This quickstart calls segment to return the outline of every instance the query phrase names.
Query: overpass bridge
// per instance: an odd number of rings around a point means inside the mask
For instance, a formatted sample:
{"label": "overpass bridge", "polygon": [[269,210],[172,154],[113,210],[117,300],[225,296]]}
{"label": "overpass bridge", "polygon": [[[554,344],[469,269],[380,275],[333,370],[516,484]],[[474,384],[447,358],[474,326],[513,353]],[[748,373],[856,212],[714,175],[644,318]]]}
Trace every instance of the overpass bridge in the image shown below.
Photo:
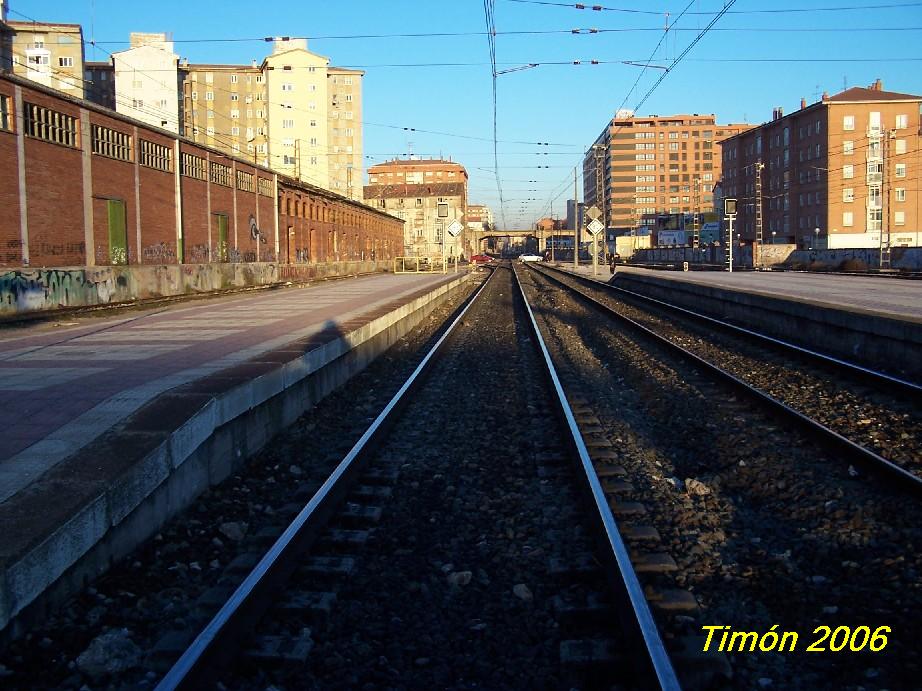
{"label": "overpass bridge", "polygon": [[489,252],[510,255],[516,255],[528,252],[544,252],[550,245],[552,236],[559,238],[559,246],[565,246],[572,249],[572,231],[564,230],[554,231],[527,229],[497,229],[475,233],[474,240],[479,252]]}

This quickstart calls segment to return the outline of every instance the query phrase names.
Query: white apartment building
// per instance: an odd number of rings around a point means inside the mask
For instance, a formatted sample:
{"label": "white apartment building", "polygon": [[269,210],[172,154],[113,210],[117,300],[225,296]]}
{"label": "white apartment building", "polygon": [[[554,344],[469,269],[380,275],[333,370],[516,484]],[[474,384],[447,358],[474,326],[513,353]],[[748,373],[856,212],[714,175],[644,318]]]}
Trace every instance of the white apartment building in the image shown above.
{"label": "white apartment building", "polygon": [[155,126],[179,133],[179,114],[180,92],[178,88],[178,57],[173,51],[173,44],[164,33],[130,33],[130,48],[113,54],[116,111]]}

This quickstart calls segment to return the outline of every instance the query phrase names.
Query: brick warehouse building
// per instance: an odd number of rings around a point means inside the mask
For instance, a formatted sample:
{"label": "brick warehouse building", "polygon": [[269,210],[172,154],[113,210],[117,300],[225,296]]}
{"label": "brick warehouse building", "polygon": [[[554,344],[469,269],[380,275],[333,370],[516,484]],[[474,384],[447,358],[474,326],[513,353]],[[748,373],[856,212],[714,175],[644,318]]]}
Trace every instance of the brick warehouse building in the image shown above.
{"label": "brick warehouse building", "polygon": [[277,265],[276,278],[297,277],[298,270],[281,271],[285,267],[368,258],[387,259],[402,248],[403,221],[335,194],[273,173],[269,170],[123,116],[89,102],[67,96],[10,74],[0,78],[0,268],[82,267],[244,263]]}

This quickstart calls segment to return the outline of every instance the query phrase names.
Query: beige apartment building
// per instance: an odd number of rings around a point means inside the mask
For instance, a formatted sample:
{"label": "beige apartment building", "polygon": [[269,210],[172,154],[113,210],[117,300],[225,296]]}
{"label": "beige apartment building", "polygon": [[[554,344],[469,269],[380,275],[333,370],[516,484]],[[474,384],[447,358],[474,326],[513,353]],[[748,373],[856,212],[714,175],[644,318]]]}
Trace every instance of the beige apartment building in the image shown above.
{"label": "beige apartment building", "polygon": [[583,187],[586,206],[598,206],[603,215],[600,219],[608,228],[623,232],[645,232],[656,227],[656,219],[663,215],[712,211],[713,206],[713,188],[721,173],[721,160],[715,144],[750,127],[744,124],[718,125],[714,115],[680,115],[635,117],[632,111],[622,110],[610,121],[583,159]]}
{"label": "beige apartment building", "polygon": [[327,70],[328,118],[328,149],[327,154],[329,189],[352,199],[362,200],[363,174],[363,145],[361,116],[362,110],[362,82],[364,71],[329,66]]}
{"label": "beige apartment building", "polygon": [[262,70],[254,65],[193,64],[183,61],[178,70],[182,99],[183,134],[193,140],[235,155],[243,155],[261,165],[270,166],[267,131],[268,121],[265,78]]}
{"label": "beige apartment building", "polygon": [[0,25],[2,35],[0,67],[11,70],[15,74],[78,98],[84,98],[84,52],[81,26],[76,24],[33,22],[24,22],[5,20]]}
{"label": "beige apartment building", "polygon": [[743,242],[778,243],[795,244],[800,248],[870,248],[920,245],[920,223],[920,107],[922,96],[885,91],[879,79],[868,88],[853,87],[808,106],[802,99],[800,109],[785,116],[779,107],[771,121],[722,142],[723,175],[722,195],[738,199],[738,215],[734,230]]}
{"label": "beige apartment building", "polygon": [[389,161],[369,167],[369,184],[364,187],[364,196],[366,203],[405,221],[404,255],[409,256],[470,256],[472,244],[471,233],[464,228],[456,237],[447,231],[454,221],[466,226],[468,175],[466,169],[457,163],[440,159],[410,159]]}

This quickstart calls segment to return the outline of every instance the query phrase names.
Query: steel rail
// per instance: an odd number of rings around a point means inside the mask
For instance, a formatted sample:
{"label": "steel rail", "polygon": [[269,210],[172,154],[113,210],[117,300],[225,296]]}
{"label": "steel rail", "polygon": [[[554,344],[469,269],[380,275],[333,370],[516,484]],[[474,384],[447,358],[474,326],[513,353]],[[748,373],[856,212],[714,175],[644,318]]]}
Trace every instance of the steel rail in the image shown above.
{"label": "steel rail", "polygon": [[668,311],[673,311],[695,320],[699,320],[722,329],[764,344],[782,351],[792,351],[803,357],[828,366],[845,370],[850,374],[879,386],[892,386],[917,401],[922,401],[922,385],[845,360],[749,329],[676,305],[617,286],[592,280],[555,267],[549,268],[572,277],[583,284],[613,292],[624,294],[641,301],[656,305]]}
{"label": "steel rail", "polygon": [[662,689],[677,690],[681,688],[676,674],[661,638],[642,587],[631,562],[629,554],[612,513],[569,404],[547,347],[542,337],[532,309],[518,276],[518,270],[512,269],[527,312],[534,337],[542,355],[544,364],[551,380],[559,409],[565,421],[582,470],[585,476],[612,556],[617,566],[617,572],[633,613],[632,622],[639,631],[647,657],[648,667]]}
{"label": "steel rail", "polygon": [[870,450],[834,431],[748,383],[632,319],[619,313],[606,304],[547,273],[536,269],[544,277],[574,294],[606,314],[628,325],[703,369],[716,378],[732,386],[793,421],[828,445],[846,454],[865,466],[881,473],[904,489],[922,495],[922,477],[913,474]]}
{"label": "steel rail", "polygon": [[286,581],[297,566],[296,561],[310,545],[348,490],[349,481],[393,423],[397,412],[406,405],[408,397],[428,371],[445,343],[492,278],[492,273],[460,312],[403,384],[330,475],[220,609],[156,686],[156,691],[199,688],[206,679],[205,673],[216,666],[216,662],[230,657],[234,641],[248,634],[246,624],[258,618],[266,609],[274,591]]}

